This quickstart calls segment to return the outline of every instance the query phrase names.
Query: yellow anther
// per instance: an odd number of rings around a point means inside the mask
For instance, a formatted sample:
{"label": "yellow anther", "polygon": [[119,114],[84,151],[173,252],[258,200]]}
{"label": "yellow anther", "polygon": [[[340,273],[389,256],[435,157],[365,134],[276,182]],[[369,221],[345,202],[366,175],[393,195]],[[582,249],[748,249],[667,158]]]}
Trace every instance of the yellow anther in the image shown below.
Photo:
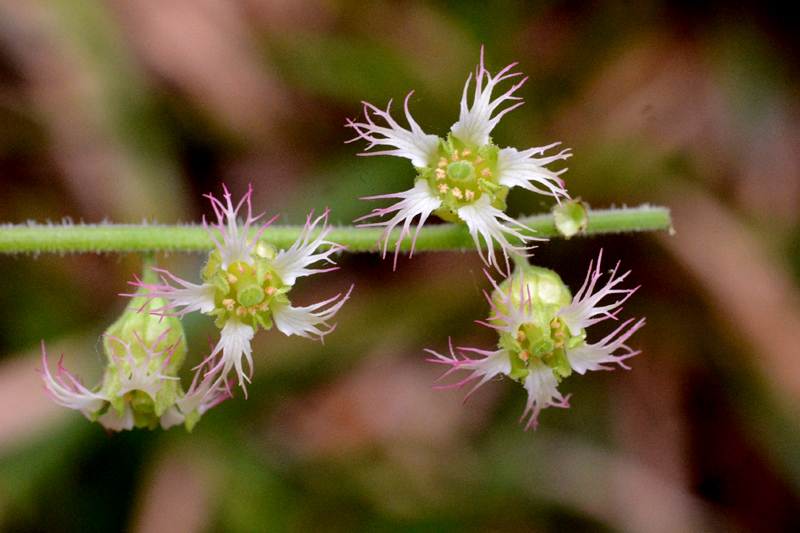
{"label": "yellow anther", "polygon": [[474,162],[474,164],[478,165],[484,161],[480,156],[477,156]]}
{"label": "yellow anther", "polygon": [[256,307],[257,306],[253,305],[249,307],[248,306],[247,310],[251,315],[255,315],[257,311]]}
{"label": "yellow anther", "polygon": [[457,161],[459,157],[458,155],[458,151],[456,150],[455,149],[451,157],[452,161]]}
{"label": "yellow anther", "polygon": [[268,303],[264,302],[259,305],[258,306],[258,310],[261,311],[267,311],[268,307]]}
{"label": "yellow anther", "polygon": [[442,157],[441,157],[439,162],[438,165],[441,168],[445,168],[448,164],[446,158]]}
{"label": "yellow anther", "polygon": [[234,275],[230,273],[229,273],[227,277],[227,281],[232,284],[237,282],[238,280],[238,278]]}
{"label": "yellow anther", "polygon": [[463,196],[460,190],[457,187],[452,189],[452,192],[455,197],[460,200],[461,198],[462,200]]}
{"label": "yellow anther", "polygon": [[438,187],[438,189],[440,194],[445,194],[447,191],[448,190],[448,186],[445,184],[440,184]]}
{"label": "yellow anther", "polygon": [[521,343],[522,342],[527,338],[526,334],[521,330],[520,329],[517,333],[516,338],[517,341]]}
{"label": "yellow anther", "polygon": [[550,327],[554,329],[556,329],[559,327],[559,323],[557,319],[555,319],[550,323]]}
{"label": "yellow anther", "polygon": [[566,336],[567,335],[563,332],[559,330],[554,333],[554,335],[555,337],[560,338],[565,338]]}
{"label": "yellow anther", "polygon": [[277,289],[274,287],[270,286],[265,289],[265,293],[270,296],[271,296],[275,293]]}
{"label": "yellow anther", "polygon": [[471,155],[471,151],[465,148],[462,152],[462,157],[466,158],[467,157],[470,155]]}
{"label": "yellow anther", "polygon": [[550,358],[553,354],[552,350],[551,352],[549,352],[542,357],[544,358]]}
{"label": "yellow anther", "polygon": [[223,302],[222,303],[228,311],[233,311],[234,306],[236,302],[232,299],[225,299],[221,301]]}
{"label": "yellow anther", "polygon": [[563,348],[564,344],[563,341],[559,341],[554,344],[555,349],[556,348],[559,349]]}
{"label": "yellow anther", "polygon": [[522,361],[527,362],[530,358],[530,354],[528,350],[522,350],[524,351],[520,352],[519,357]]}
{"label": "yellow anther", "polygon": [[244,307],[238,307],[236,310],[236,315],[240,316],[244,316],[246,313],[246,311]]}
{"label": "yellow anther", "polygon": [[438,170],[437,168],[435,172],[436,176],[436,180],[444,180],[446,177],[446,173],[443,169],[439,168]]}
{"label": "yellow anther", "polygon": [[474,192],[468,189],[465,192],[465,196],[467,200],[472,200],[474,197],[475,196]]}
{"label": "yellow anther", "polygon": [[481,170],[481,175],[485,177],[487,177],[491,176],[491,172],[489,168],[488,167]]}
{"label": "yellow anther", "polygon": [[243,264],[239,264],[238,268],[237,268],[241,275],[242,274],[245,272],[245,265]]}

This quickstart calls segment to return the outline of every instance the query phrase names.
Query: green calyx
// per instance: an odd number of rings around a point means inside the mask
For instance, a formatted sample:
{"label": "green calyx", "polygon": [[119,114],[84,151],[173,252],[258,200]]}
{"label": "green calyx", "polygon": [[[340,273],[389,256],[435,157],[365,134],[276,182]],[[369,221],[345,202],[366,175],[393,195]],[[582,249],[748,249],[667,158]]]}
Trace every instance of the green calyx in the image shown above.
{"label": "green calyx", "polygon": [[210,255],[207,263],[202,272],[204,280],[216,288],[215,300],[216,308],[209,313],[217,316],[216,325],[222,328],[229,318],[235,317],[257,330],[259,326],[269,330],[272,326],[271,309],[275,304],[290,305],[286,294],[291,287],[284,284],[271,265],[277,254],[275,247],[259,241],[252,256],[252,264],[241,262],[233,263],[223,270],[221,257],[218,251],[213,251]]}
{"label": "green calyx", "polygon": [[432,168],[418,168],[418,179],[426,179],[431,190],[442,200],[442,207],[434,212],[445,221],[461,222],[456,211],[477,201],[484,195],[489,195],[492,206],[505,211],[505,202],[509,188],[499,184],[497,176],[497,158],[500,148],[490,143],[480,147],[468,146],[450,134],[446,140],[440,139],[437,165]]}
{"label": "green calyx", "polygon": [[[522,305],[522,311],[528,319],[513,332],[501,331],[498,346],[510,352],[512,372],[508,375],[513,379],[522,380],[531,372],[527,369],[532,359],[537,358],[551,368],[557,379],[568,377],[573,371],[567,357],[568,350],[583,344],[583,334],[573,337],[562,320],[556,316],[563,307],[570,305],[572,298],[570,291],[555,272],[544,268],[530,266],[523,268],[518,268],[511,278],[502,283],[492,296],[492,300],[499,314],[508,315],[508,307],[505,301],[518,310]],[[506,325],[500,318],[489,321],[498,325]]]}

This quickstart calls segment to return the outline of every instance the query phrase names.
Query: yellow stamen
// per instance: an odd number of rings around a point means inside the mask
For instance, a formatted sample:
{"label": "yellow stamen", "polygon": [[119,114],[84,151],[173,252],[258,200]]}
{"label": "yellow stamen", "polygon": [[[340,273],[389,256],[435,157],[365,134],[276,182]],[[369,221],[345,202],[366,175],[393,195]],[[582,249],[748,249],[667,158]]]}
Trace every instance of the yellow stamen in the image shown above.
{"label": "yellow stamen", "polygon": [[468,200],[472,200],[474,197],[474,192],[468,189],[465,192],[466,199]]}
{"label": "yellow stamen", "polygon": [[463,196],[460,190],[457,187],[452,189],[452,192],[455,197],[460,200],[461,198],[462,200]]}
{"label": "yellow stamen", "polygon": [[444,180],[446,177],[446,173],[443,169],[439,168],[438,170],[437,168],[435,172],[436,176],[436,180]]}
{"label": "yellow stamen", "polygon": [[265,301],[258,306],[258,310],[262,311],[266,311],[268,309],[268,305]]}
{"label": "yellow stamen", "polygon": [[522,361],[527,362],[530,358],[530,354],[528,350],[522,350],[524,351],[520,352],[519,357]]}
{"label": "yellow stamen", "polygon": [[438,187],[440,194],[444,194],[447,192],[448,188],[449,187],[445,184],[440,184]]}
{"label": "yellow stamen", "polygon": [[227,277],[227,281],[232,284],[237,282],[238,280],[238,278],[234,275],[230,273],[229,273]]}
{"label": "yellow stamen", "polygon": [[489,168],[487,167],[482,170],[481,173],[482,176],[487,177],[491,176],[491,172]]}
{"label": "yellow stamen", "polygon": [[265,289],[265,293],[270,296],[271,296],[275,293],[277,289],[274,287],[270,286]]}
{"label": "yellow stamen", "polygon": [[480,156],[477,156],[474,162],[474,164],[478,165],[484,161]]}
{"label": "yellow stamen", "polygon": [[527,338],[526,334],[521,330],[519,331],[518,331],[516,336],[516,340],[521,343],[522,342]]}
{"label": "yellow stamen", "polygon": [[225,299],[221,301],[223,302],[222,303],[228,311],[233,311],[234,306],[236,302],[232,299]]}
{"label": "yellow stamen", "polygon": [[467,157],[472,154],[471,153],[470,150],[466,149],[465,148],[462,152],[462,157],[466,158]]}
{"label": "yellow stamen", "polygon": [[458,151],[456,150],[455,149],[451,157],[452,161],[457,161],[459,157],[458,156]]}
{"label": "yellow stamen", "polygon": [[439,162],[438,165],[441,168],[445,168],[448,164],[446,158],[442,157],[441,157]]}
{"label": "yellow stamen", "polygon": [[236,315],[240,316],[244,316],[246,313],[246,311],[244,307],[238,307],[236,310]]}
{"label": "yellow stamen", "polygon": [[247,313],[248,311],[251,315],[255,315],[257,310],[255,305],[254,305],[247,308]]}

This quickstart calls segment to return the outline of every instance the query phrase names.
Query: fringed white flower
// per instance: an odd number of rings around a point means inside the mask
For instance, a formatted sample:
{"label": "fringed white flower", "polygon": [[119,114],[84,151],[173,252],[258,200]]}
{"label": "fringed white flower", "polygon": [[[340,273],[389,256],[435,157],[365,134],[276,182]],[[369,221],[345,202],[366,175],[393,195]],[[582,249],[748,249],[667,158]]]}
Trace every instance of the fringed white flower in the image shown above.
{"label": "fringed white flower", "polygon": [[[272,263],[272,268],[284,284],[293,286],[297,278],[314,274],[328,272],[336,269],[336,267],[317,269],[307,268],[320,260],[335,265],[330,256],[345,249],[346,247],[324,239],[332,230],[331,226],[327,224],[329,210],[325,209],[325,213],[312,221],[313,211],[309,214],[305,225],[300,237],[288,250],[280,250]],[[312,240],[311,235],[317,225],[322,220],[322,228],[318,236]],[[328,247],[323,251],[316,253],[319,247]]]}
{"label": "fringed white flower", "polygon": [[[147,310],[151,314],[163,316],[181,316],[194,311],[199,311],[203,313],[209,313],[216,307],[215,300],[216,289],[213,285],[206,283],[198,285],[178,278],[166,270],[150,267],[156,272],[160,273],[163,285],[147,284],[134,275],[136,281],[128,284],[150,291],[133,294],[122,294],[122,296],[134,297],[143,296],[148,298],[138,311],[142,311],[153,298],[161,298],[169,302],[165,305],[158,308]],[[172,287],[165,276],[168,277],[183,288]],[[183,308],[173,312],[177,308]]]}
{"label": "fringed white flower", "polygon": [[[634,350],[624,344],[632,334],[645,325],[644,317],[625,331],[622,331],[635,319],[629,319],[621,325],[613,332],[596,344],[588,344],[568,350],[567,357],[573,370],[583,375],[586,371],[609,370],[614,370],[605,364],[618,364],[621,368],[629,369],[624,360],[639,354],[640,350]],[[618,356],[613,353],[622,348],[626,352]]]}
{"label": "fringed white flower", "polygon": [[[575,296],[571,305],[562,309],[557,316],[563,320],[572,335],[579,335],[581,330],[608,318],[614,319],[621,306],[639,287],[631,289],[618,289],[614,288],[627,277],[630,271],[616,278],[619,262],[614,268],[606,285],[595,293],[595,286],[597,282],[603,275],[601,268],[602,250],[598,258],[596,269],[592,270],[591,264],[584,284]],[[611,294],[624,294],[624,297],[610,304],[599,306],[600,300]]]}
{"label": "fringed white flower", "polygon": [[[390,113],[391,105],[390,101],[385,112],[371,104],[363,102],[367,123],[357,123],[348,119],[348,126],[354,128],[358,134],[356,138],[346,142],[352,142],[359,139],[367,140],[371,143],[365,150],[369,150],[377,145],[392,146],[396,149],[360,154],[364,155],[390,155],[408,158],[415,167],[430,167],[437,159],[437,153],[439,145],[439,139],[436,135],[425,134],[410,114],[408,107],[408,103],[413,91],[406,98],[404,106],[405,114],[411,130],[407,130],[400,126],[392,117]],[[388,123],[389,127],[377,126],[370,115],[370,110]]]}
{"label": "fringed white flower", "polygon": [[[289,305],[274,305],[273,310],[273,317],[276,327],[287,336],[296,335],[324,342],[324,336],[334,330],[335,324],[331,326],[327,323],[338,311],[349,298],[352,288],[347,293],[339,302],[325,310],[319,311],[318,310],[335,301],[342,295],[340,294],[328,300],[305,307],[293,307]],[[319,329],[323,325],[327,330]]]}
{"label": "fringed white flower", "polygon": [[411,190],[399,193],[372,197],[362,198],[363,199],[401,198],[401,201],[388,208],[376,209],[370,214],[356,220],[356,222],[374,217],[380,217],[390,213],[397,212],[390,220],[359,225],[363,227],[376,226],[385,226],[385,229],[378,241],[377,245],[385,257],[388,247],[388,241],[392,230],[402,222],[403,226],[401,233],[395,244],[395,251],[394,266],[396,267],[397,258],[402,241],[405,237],[410,235],[410,227],[415,217],[420,216],[412,242],[411,251],[412,256],[419,231],[430,214],[442,205],[441,199],[433,193],[426,180],[419,180]]}
{"label": "fringed white flower", "polygon": [[524,429],[528,430],[532,427],[536,430],[538,426],[538,416],[541,410],[551,406],[563,408],[569,408],[568,402],[570,395],[564,396],[557,389],[558,381],[552,369],[538,359],[530,361],[527,368],[530,373],[524,380],[523,384],[528,394],[526,408],[518,423],[522,423],[530,413],[530,418]]}
{"label": "fringed white flower", "polygon": [[[111,343],[111,355],[119,370],[122,388],[117,392],[117,396],[121,397],[130,392],[137,390],[147,393],[155,402],[158,391],[165,380],[176,380],[180,378],[173,376],[169,376],[166,372],[169,365],[172,353],[180,341],[180,337],[176,343],[161,350],[155,348],[166,338],[170,330],[166,330],[148,347],[141,339],[138,333],[134,331],[135,336],[144,352],[144,356],[138,363],[131,349],[131,343],[111,335],[103,335],[117,342],[125,349],[126,354],[118,357],[115,352],[114,343]],[[153,364],[154,358],[158,358],[167,353],[160,364]]]}
{"label": "fringed white flower", "polygon": [[105,406],[108,401],[104,394],[92,392],[62,367],[63,356],[59,359],[57,376],[53,377],[48,368],[44,341],[42,341],[42,349],[43,371],[36,370],[42,376],[46,393],[56,404],[82,412],[86,417],[91,419],[89,413],[97,413]]}
{"label": "fringed white flower", "polygon": [[[493,312],[486,322],[478,322],[497,331],[500,337],[497,351],[487,351],[470,348],[457,348],[483,355],[482,359],[473,360],[461,353],[459,359],[450,344],[450,356],[442,355],[430,350],[425,350],[437,357],[428,361],[452,366],[437,381],[458,370],[473,371],[467,378],[452,385],[434,388],[463,387],[466,383],[481,378],[469,394],[495,376],[505,375],[522,382],[529,396],[520,423],[529,418],[524,429],[537,428],[539,412],[550,406],[567,408],[569,398],[558,391],[560,381],[575,372],[582,374],[590,370],[611,370],[610,364],[617,364],[623,368],[629,368],[623,361],[640,353],[625,344],[632,334],[645,324],[644,318],[632,325],[632,318],[596,344],[587,344],[584,328],[607,318],[614,318],[619,311],[614,311],[634,290],[613,289],[626,275],[616,278],[616,268],[607,286],[596,294],[592,294],[596,282],[600,275],[599,259],[597,269],[591,264],[587,281],[574,299],[556,272],[532,266],[518,269],[513,276],[499,284],[486,272],[494,287],[493,293],[484,292]],[[625,299],[608,306],[598,306],[599,301],[605,294],[626,293]]]}
{"label": "fringed white flower", "polygon": [[[320,340],[334,328],[327,324],[350,294],[326,309],[321,309],[337,300],[339,296],[308,307],[292,307],[287,294],[298,278],[337,269],[331,255],[347,248],[327,239],[333,228],[327,224],[329,209],[316,218],[310,214],[298,240],[286,250],[278,250],[266,243],[259,244],[258,238],[274,218],[259,229],[252,239],[248,238],[251,225],[264,215],[253,216],[251,203],[252,187],[235,207],[226,187],[223,202],[208,194],[219,221],[211,226],[223,235],[220,243],[204,220],[204,224],[216,247],[203,271],[204,283],[199,285],[182,280],[163,270],[152,269],[162,274],[163,285],[143,283],[138,277],[131,284],[147,291],[125,296],[148,298],[140,310],[158,315],[183,315],[195,311],[216,316],[216,323],[221,329],[221,338],[205,362],[204,398],[230,392],[229,372],[234,371],[245,393],[253,373],[251,341],[259,327],[270,329],[274,323],[283,333]],[[248,216],[240,228],[235,218],[246,201]],[[186,414],[179,405],[165,423],[172,424]],[[168,303],[155,309],[148,309],[147,305],[155,298],[164,298]],[[187,394],[181,401],[185,403],[195,394]],[[321,262],[324,268],[315,268]],[[205,398],[200,405],[207,405]],[[245,361],[249,371],[245,372]]]}
{"label": "fringed white flower", "polygon": [[492,100],[492,93],[497,84],[505,80],[520,76],[522,73],[508,73],[517,63],[510,64],[493,77],[489,73],[484,67],[484,51],[482,46],[480,62],[476,70],[476,86],[474,92],[472,107],[468,107],[468,96],[472,75],[470,74],[464,88],[460,105],[460,118],[451,128],[452,134],[466,145],[475,146],[483,146],[490,142],[490,133],[505,114],[523,104],[521,101],[503,110],[492,118],[492,115],[503,102],[520,100],[522,99],[511,95],[522,86],[528,78],[524,78],[498,98]]}
{"label": "fringed white flower", "polygon": [[[369,149],[376,145],[393,146],[393,150],[365,153],[359,155],[389,154],[409,159],[419,172],[413,189],[399,193],[368,197],[363,199],[400,199],[394,206],[379,209],[355,222],[391,214],[389,221],[361,225],[387,227],[377,242],[385,257],[391,230],[403,222],[403,229],[395,242],[395,265],[402,240],[409,235],[412,219],[419,217],[411,249],[412,255],[418,233],[429,215],[433,213],[451,222],[461,221],[467,224],[481,257],[486,264],[502,270],[494,251],[495,244],[501,248],[507,268],[509,252],[524,257],[532,237],[517,230],[525,227],[505,215],[505,199],[509,189],[517,186],[542,194],[553,196],[558,201],[569,196],[559,175],[565,171],[550,171],[544,165],[570,157],[568,150],[546,157],[533,157],[558,144],[521,151],[511,148],[500,149],[491,142],[490,133],[506,113],[523,103],[518,102],[503,108],[504,104],[519,100],[514,94],[528,78],[521,80],[499,96],[491,96],[499,84],[522,74],[510,72],[516,64],[509,65],[494,77],[484,68],[483,48],[475,77],[475,85],[471,106],[469,100],[472,75],[467,79],[462,97],[460,116],[445,139],[425,134],[410,115],[407,97],[404,108],[410,129],[403,128],[391,117],[389,109],[382,111],[365,102],[366,123],[348,121],[348,126],[356,129],[358,139],[370,141]],[[481,250],[479,235],[483,237],[489,251],[485,256]],[[373,114],[385,120],[388,126],[378,126],[373,119]],[[512,235],[521,242],[512,246],[505,235]]]}
{"label": "fringed white flower", "polygon": [[[210,200],[218,220],[216,224],[212,223],[211,227],[221,232],[223,240],[221,244],[209,229],[204,215],[203,224],[216,246],[222,257],[222,268],[227,269],[231,264],[239,262],[249,265],[253,264],[252,254],[261,234],[277,217],[275,217],[262,226],[251,240],[248,235],[252,223],[257,221],[265,214],[263,213],[253,218],[251,202],[252,188],[250,185],[248,191],[236,207],[234,209],[231,196],[223,183],[225,204],[210,194],[203,195]],[[240,229],[237,222],[238,213],[245,201],[247,205],[247,217]]]}

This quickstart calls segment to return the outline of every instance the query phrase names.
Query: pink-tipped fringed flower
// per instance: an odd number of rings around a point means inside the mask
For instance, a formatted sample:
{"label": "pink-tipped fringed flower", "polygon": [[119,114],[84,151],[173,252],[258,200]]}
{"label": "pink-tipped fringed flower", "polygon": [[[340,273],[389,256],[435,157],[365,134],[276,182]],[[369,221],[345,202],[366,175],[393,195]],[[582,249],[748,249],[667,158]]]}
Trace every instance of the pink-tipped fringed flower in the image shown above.
{"label": "pink-tipped fringed flower", "polygon": [[[629,273],[616,277],[616,267],[603,287],[595,289],[602,274],[600,269],[601,253],[595,269],[592,262],[586,282],[574,298],[556,273],[547,269],[530,266],[516,270],[511,277],[498,285],[486,272],[494,287],[491,294],[484,292],[494,313],[483,324],[496,330],[499,335],[498,350],[490,351],[459,347],[459,357],[450,343],[450,354],[443,355],[431,350],[425,350],[436,357],[428,360],[451,367],[438,379],[440,380],[459,370],[472,371],[467,378],[452,385],[438,386],[434,388],[461,388],[468,383],[479,380],[466,397],[493,377],[504,375],[523,383],[528,393],[528,400],[520,422],[528,418],[525,429],[537,427],[539,411],[550,406],[567,408],[569,398],[558,391],[560,381],[575,372],[582,374],[590,370],[612,370],[612,363],[628,369],[625,360],[639,353],[625,344],[632,334],[644,325],[644,318],[635,323],[631,318],[597,343],[591,344],[586,341],[586,328],[608,318],[615,320],[621,305],[636,289],[615,288]],[[610,304],[601,305],[601,300],[613,294],[625,294],[622,298]],[[478,354],[483,357],[474,359],[464,355],[464,351]]]}
{"label": "pink-tipped fringed flower", "polygon": [[[411,234],[410,225],[419,216],[411,247],[413,252],[419,230],[432,213],[447,221],[465,223],[484,262],[501,270],[501,265],[494,252],[495,243],[501,248],[507,273],[509,252],[523,257],[532,247],[532,230],[505,215],[506,197],[510,189],[516,186],[555,198],[557,202],[569,196],[559,175],[566,170],[554,172],[544,166],[569,157],[568,149],[547,157],[535,158],[559,143],[521,151],[511,148],[500,148],[492,143],[490,134],[503,115],[522,104],[514,94],[528,78],[521,80],[493,100],[492,93],[501,82],[520,76],[509,71],[517,64],[513,63],[492,77],[485,68],[482,48],[480,63],[476,70],[474,91],[471,106],[468,101],[472,76],[467,79],[460,106],[460,116],[445,139],[424,133],[409,112],[408,103],[411,94],[405,99],[404,110],[410,129],[403,128],[390,116],[391,101],[385,112],[364,101],[366,122],[348,121],[347,125],[356,131],[357,137],[353,141],[363,139],[369,142],[368,150],[376,146],[388,146],[394,149],[364,153],[359,155],[392,155],[409,159],[418,172],[414,187],[404,192],[368,197],[363,199],[399,199],[392,207],[376,209],[355,222],[391,215],[390,219],[362,225],[386,227],[377,244],[386,255],[392,230],[402,223],[402,229],[395,243],[395,263],[403,240]],[[380,126],[373,117],[386,121],[387,126]],[[500,110],[501,106],[508,102],[517,102]],[[486,246],[488,253],[483,254],[481,246]]]}
{"label": "pink-tipped fringed flower", "polygon": [[[282,333],[320,340],[334,328],[327,323],[349,297],[349,293],[339,300],[341,295],[307,307],[292,307],[287,294],[298,278],[337,269],[331,256],[346,248],[326,239],[333,228],[328,224],[328,210],[316,218],[310,214],[298,240],[286,250],[279,250],[258,238],[274,218],[258,229],[254,236],[249,235],[250,228],[264,215],[252,216],[251,200],[252,188],[235,207],[226,188],[224,203],[209,195],[218,220],[210,227],[223,235],[220,243],[204,220],[204,224],[216,247],[202,271],[204,283],[196,284],[181,280],[165,270],[159,270],[163,284],[147,284],[138,279],[130,284],[147,291],[126,296],[144,296],[148,300],[141,309],[152,314],[181,316],[194,311],[216,316],[216,324],[221,330],[221,337],[207,360],[206,376],[215,375],[214,381],[209,386],[215,389],[220,386],[229,387],[228,372],[235,371],[239,384],[247,395],[245,383],[250,381],[253,371],[251,341],[259,327],[270,329],[274,323]],[[237,224],[236,217],[246,201],[247,217],[241,227]],[[151,309],[145,309],[153,298],[161,298],[167,301],[165,305]],[[319,267],[320,263],[333,266]]]}

